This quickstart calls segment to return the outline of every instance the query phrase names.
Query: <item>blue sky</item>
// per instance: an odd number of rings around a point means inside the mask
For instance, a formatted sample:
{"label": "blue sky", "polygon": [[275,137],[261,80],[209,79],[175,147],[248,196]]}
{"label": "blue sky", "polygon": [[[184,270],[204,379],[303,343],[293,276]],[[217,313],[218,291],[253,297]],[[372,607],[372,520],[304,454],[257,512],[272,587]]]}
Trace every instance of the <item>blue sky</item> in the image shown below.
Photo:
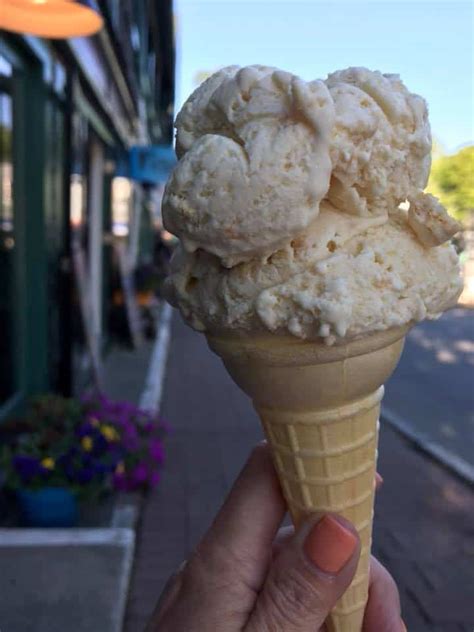
{"label": "blue sky", "polygon": [[276,66],[294,73],[305,79],[324,78],[329,72],[350,66],[362,66],[399,74],[411,91],[421,94],[428,100],[433,133],[447,151],[453,152],[460,146],[474,141],[473,60],[473,2],[441,1],[402,1],[394,2],[375,0],[363,2],[342,0],[323,1],[313,0],[175,0],[178,57],[177,76],[177,104],[179,108],[195,86],[195,76],[198,71],[210,71],[226,65],[259,63]]}

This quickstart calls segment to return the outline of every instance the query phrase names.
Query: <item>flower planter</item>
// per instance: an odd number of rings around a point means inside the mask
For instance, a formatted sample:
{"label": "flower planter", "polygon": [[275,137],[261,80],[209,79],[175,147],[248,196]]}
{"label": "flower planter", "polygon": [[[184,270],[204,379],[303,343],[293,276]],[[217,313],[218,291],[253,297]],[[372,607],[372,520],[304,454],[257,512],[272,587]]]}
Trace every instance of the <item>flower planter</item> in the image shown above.
{"label": "flower planter", "polygon": [[[49,394],[34,401],[21,428],[12,427],[6,444],[1,446],[0,459],[1,487],[16,494],[17,504],[22,525],[33,527],[72,527],[78,524],[78,499],[92,505],[113,489],[131,492],[156,486],[164,457],[162,441],[166,428],[155,413],[140,409],[130,402],[112,402],[100,394],[79,401]],[[85,518],[81,510],[81,522]]]}
{"label": "flower planter", "polygon": [[55,487],[45,487],[36,491],[26,490],[17,490],[17,497],[21,513],[22,521],[26,526],[35,527],[72,527],[76,525],[78,520],[78,509],[76,496],[69,490],[65,488]]}

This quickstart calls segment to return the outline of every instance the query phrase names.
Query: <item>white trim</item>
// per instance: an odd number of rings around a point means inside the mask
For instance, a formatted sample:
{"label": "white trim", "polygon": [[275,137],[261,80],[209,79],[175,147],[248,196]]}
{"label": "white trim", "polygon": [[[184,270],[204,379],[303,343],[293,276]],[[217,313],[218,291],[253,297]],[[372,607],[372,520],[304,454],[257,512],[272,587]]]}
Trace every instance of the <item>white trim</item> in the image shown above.
{"label": "white trim", "polygon": [[140,398],[140,408],[152,411],[158,411],[160,407],[165,373],[169,347],[171,320],[173,312],[172,308],[166,303],[162,307],[157,335],[149,366],[145,386]]}
{"label": "white trim", "polygon": [[426,435],[415,430],[411,424],[393,411],[382,405],[381,418],[387,422],[406,438],[416,445],[419,449],[426,453],[452,471],[461,478],[470,484],[474,486],[474,466],[469,463],[462,458],[454,454],[439,444],[432,440]]}
{"label": "white trim", "polygon": [[123,528],[79,528],[57,529],[12,529],[0,529],[0,547],[25,546],[71,546],[104,545],[130,547],[134,545],[135,534],[133,529]]}
{"label": "white trim", "polygon": [[130,586],[135,553],[135,533],[134,529],[112,529],[110,530],[118,531],[129,532],[129,538],[125,538],[126,544],[124,545],[125,551],[123,561],[120,585],[119,588],[119,599],[114,612],[113,623],[116,632],[121,632],[123,629],[128,601],[129,586]]}

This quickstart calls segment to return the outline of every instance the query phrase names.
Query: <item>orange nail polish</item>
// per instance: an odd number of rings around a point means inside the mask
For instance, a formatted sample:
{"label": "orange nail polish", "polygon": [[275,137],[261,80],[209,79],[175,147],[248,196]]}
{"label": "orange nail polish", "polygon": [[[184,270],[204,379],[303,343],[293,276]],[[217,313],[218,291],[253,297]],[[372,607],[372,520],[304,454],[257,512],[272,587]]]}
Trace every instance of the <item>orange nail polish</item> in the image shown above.
{"label": "orange nail polish", "polygon": [[339,572],[351,557],[357,545],[357,537],[332,516],[328,515],[322,518],[312,529],[308,535],[304,544],[304,549],[307,555],[316,566],[324,572],[333,574]]}

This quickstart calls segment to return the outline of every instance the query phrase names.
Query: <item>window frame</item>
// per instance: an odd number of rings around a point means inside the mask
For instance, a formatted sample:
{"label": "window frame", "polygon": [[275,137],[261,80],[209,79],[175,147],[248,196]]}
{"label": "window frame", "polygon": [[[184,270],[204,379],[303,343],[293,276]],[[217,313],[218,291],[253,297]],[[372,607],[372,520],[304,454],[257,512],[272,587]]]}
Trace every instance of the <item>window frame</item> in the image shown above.
{"label": "window frame", "polygon": [[30,54],[8,36],[0,35],[0,52],[12,66],[11,91],[13,102],[13,130],[12,147],[14,180],[13,188],[15,256],[14,285],[16,289],[15,304],[15,324],[13,345],[15,380],[15,392],[0,405],[0,422],[13,415],[20,413],[24,408],[28,398],[45,390],[48,385],[46,263],[44,219],[44,124],[45,88],[43,80],[43,61]]}

